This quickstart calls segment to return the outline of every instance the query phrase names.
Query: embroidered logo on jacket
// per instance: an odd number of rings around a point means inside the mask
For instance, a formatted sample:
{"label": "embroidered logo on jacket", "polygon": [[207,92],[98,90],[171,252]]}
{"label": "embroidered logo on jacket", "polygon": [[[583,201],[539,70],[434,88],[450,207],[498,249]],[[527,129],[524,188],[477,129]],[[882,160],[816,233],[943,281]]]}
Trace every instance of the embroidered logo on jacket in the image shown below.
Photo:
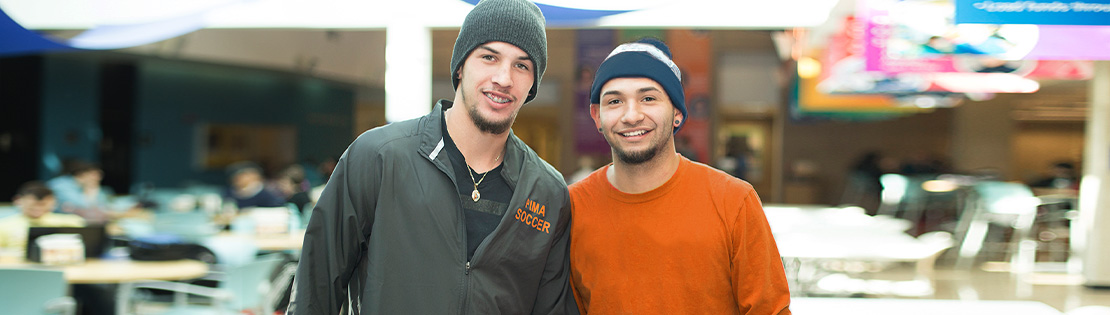
{"label": "embroidered logo on jacket", "polygon": [[523,208],[518,208],[515,218],[525,224],[545,233],[550,234],[549,228],[551,223],[545,220],[545,206],[529,199],[528,200]]}

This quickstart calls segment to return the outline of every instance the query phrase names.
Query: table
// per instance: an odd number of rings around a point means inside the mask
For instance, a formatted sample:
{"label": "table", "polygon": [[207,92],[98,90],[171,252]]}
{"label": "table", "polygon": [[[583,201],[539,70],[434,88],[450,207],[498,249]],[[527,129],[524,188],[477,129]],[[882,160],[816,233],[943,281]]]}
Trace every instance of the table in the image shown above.
{"label": "table", "polygon": [[305,233],[305,229],[299,229],[290,233],[266,235],[259,235],[230,232],[222,232],[215,237],[219,238],[239,238],[252,240],[259,250],[270,251],[300,250],[303,245]]}
{"label": "table", "polygon": [[255,241],[260,250],[274,251],[289,250],[300,250],[303,245],[305,235],[304,230],[299,230],[299,231],[283,235],[261,236],[256,236]]}
{"label": "table", "polygon": [[[869,216],[859,207],[847,207],[843,208],[815,205],[792,205],[766,204],[764,210],[778,246],[780,257],[797,259],[796,268],[788,268],[796,281],[796,290],[809,293],[825,276],[819,266],[826,261],[859,262],[873,263],[908,262],[915,264],[917,275],[914,280],[894,283],[865,282],[868,286],[866,292],[904,296],[922,296],[931,294],[932,286],[929,275],[932,270],[934,261],[941,252],[953,245],[949,234],[935,233],[918,239],[904,232],[913,225],[909,221],[885,216]],[[834,281],[829,283],[850,283],[843,281]],[[853,280],[847,277],[835,280]]]}
{"label": "table", "polygon": [[206,275],[210,269],[204,262],[192,260],[152,261],[114,260],[98,260],[94,259],[80,265],[67,266],[63,268],[66,280],[72,284],[89,284],[122,283],[146,280],[161,280],[168,281],[200,278]]}
{"label": "table", "polygon": [[915,299],[873,299],[851,298],[814,298],[792,297],[790,308],[793,314],[800,315],[821,314],[819,315],[858,314],[889,314],[912,315],[932,315],[941,314],[950,315],[1011,314],[1034,315],[1062,315],[1063,313],[1044,303],[1035,301],[1000,301],[996,300],[986,301],[955,300]]}
{"label": "table", "polygon": [[0,268],[58,269],[62,269],[66,280],[71,284],[109,284],[147,280],[163,280],[167,281],[199,278],[205,276],[209,270],[208,264],[194,260],[150,261],[116,260],[108,260],[90,259],[83,264],[62,266],[49,266],[23,261],[10,261],[0,262]]}
{"label": "table", "polygon": [[763,207],[780,251],[780,255],[785,257],[821,259],[854,259],[876,261],[897,261],[914,262],[929,258],[951,245],[943,242],[932,243],[915,238],[904,232],[913,225],[906,220],[882,216],[868,216],[860,209],[807,205],[780,205],[768,204]]}
{"label": "table", "polygon": [[40,264],[25,262],[0,262],[0,268],[17,268],[62,269],[66,280],[71,284],[118,284],[116,299],[116,314],[127,314],[127,305],[130,300],[133,287],[133,283],[148,280],[160,280],[167,281],[193,279],[205,276],[209,270],[209,266],[202,262],[194,260],[154,261],[110,260],[90,259],[83,264],[63,266],[47,266]]}

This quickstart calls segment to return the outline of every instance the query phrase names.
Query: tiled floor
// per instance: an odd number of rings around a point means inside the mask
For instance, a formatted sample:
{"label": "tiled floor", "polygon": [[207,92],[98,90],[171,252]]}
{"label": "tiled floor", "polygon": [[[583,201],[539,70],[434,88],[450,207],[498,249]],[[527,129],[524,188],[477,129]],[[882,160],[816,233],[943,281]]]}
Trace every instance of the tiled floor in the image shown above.
{"label": "tiled floor", "polygon": [[1069,311],[1082,306],[1093,305],[1110,306],[1110,290],[1089,288],[1083,285],[1081,276],[1062,273],[1035,273],[1027,277],[1023,278],[1004,271],[985,271],[980,268],[972,271],[938,270],[934,277],[936,288],[935,298],[944,299],[1016,300],[1031,300],[1043,302],[1063,312]]}
{"label": "tiled floor", "polygon": [[[1083,306],[1093,305],[1110,306],[1110,289],[1094,289],[1083,286],[1081,276],[1062,273],[1036,273],[1023,278],[1005,271],[1005,264],[987,263],[972,270],[954,270],[948,262],[940,261],[930,280],[935,292],[918,297],[932,299],[997,300],[1029,300],[1042,302],[1062,312],[1067,312]],[[853,279],[867,278],[872,287],[876,285],[890,289],[892,283],[912,284],[915,273],[912,265],[895,265],[878,272],[864,272],[855,274]],[[815,296],[852,296],[864,298],[915,298],[890,294],[860,294],[819,294]],[[912,292],[918,287],[903,285],[900,291],[893,289],[886,292]],[[852,284],[842,280],[839,286],[832,285],[839,288],[852,287]]]}

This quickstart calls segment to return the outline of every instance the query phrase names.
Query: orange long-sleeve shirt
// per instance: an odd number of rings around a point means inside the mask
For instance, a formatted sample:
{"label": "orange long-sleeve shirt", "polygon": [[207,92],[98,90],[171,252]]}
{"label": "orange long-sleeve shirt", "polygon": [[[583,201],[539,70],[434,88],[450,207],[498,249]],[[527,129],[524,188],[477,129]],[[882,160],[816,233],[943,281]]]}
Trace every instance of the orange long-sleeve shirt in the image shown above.
{"label": "orange long-sleeve shirt", "polygon": [[783,267],[760,201],[750,184],[702,164],[682,158],[677,171],[665,184],[651,191],[640,194],[627,194],[616,189],[606,180],[606,166],[569,188],[572,201],[571,252],[571,281],[579,307],[583,313],[610,314],[789,314],[789,293]]}

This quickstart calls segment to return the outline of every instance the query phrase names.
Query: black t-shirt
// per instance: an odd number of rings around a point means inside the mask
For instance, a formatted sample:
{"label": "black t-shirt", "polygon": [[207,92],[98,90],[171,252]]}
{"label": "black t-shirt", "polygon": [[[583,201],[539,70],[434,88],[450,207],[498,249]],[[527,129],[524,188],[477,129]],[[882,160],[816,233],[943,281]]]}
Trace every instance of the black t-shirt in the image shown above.
{"label": "black t-shirt", "polygon": [[[458,192],[462,207],[465,220],[467,235],[467,261],[471,260],[477,248],[492,232],[500,222],[507,209],[513,193],[512,189],[500,174],[504,164],[499,165],[487,173],[475,173],[467,164],[463,156],[449,135],[444,118],[441,123],[443,132],[444,149],[452,164],[455,174]],[[480,198],[476,203],[472,198],[472,193],[474,189],[474,182],[481,179],[478,189],[480,194]]]}

